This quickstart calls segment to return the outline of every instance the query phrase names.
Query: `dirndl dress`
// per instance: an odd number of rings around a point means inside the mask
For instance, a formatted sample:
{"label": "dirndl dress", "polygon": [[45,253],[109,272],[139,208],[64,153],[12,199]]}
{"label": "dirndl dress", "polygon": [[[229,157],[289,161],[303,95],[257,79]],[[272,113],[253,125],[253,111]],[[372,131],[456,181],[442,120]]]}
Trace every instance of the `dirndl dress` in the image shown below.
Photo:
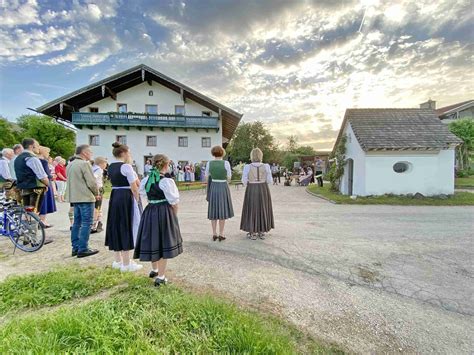
{"label": "dirndl dress", "polygon": [[56,212],[57,210],[52,184],[53,184],[52,178],[51,171],[49,168],[49,165],[47,161],[43,159],[40,159],[40,160],[45,171],[48,176],[49,182],[48,190],[46,192],[43,199],[40,209],[39,213],[40,215],[44,215]]}
{"label": "dirndl dress", "polygon": [[137,237],[141,214],[140,207],[133,195],[128,181],[126,176],[121,173],[121,168],[124,163],[120,162],[114,162],[109,165],[108,173],[112,184],[112,190],[110,198],[107,219],[105,241],[105,245],[109,247],[109,250],[116,251],[125,251],[134,249],[135,244]]}
{"label": "dirndl dress", "polygon": [[161,175],[159,181],[150,185],[148,193],[146,192],[149,202],[142,215],[139,227],[137,241],[134,253],[134,258],[143,261],[155,262],[163,258],[168,259],[174,258],[183,252],[183,244],[177,216],[167,199],[164,190],[172,190],[171,194],[179,198],[179,194],[174,180]]}
{"label": "dirndl dress", "polygon": [[267,175],[271,175],[263,164],[259,166],[253,166],[251,163],[248,176],[248,183],[246,188],[242,210],[240,229],[250,233],[259,233],[267,232],[275,228],[271,196],[268,184],[268,180],[270,180]]}
{"label": "dirndl dress", "polygon": [[208,177],[207,194],[206,198],[208,202],[208,220],[225,220],[234,217],[233,206],[229,186],[227,181],[226,170],[223,168],[229,163],[221,160],[215,160],[208,163],[206,170],[209,174]]}

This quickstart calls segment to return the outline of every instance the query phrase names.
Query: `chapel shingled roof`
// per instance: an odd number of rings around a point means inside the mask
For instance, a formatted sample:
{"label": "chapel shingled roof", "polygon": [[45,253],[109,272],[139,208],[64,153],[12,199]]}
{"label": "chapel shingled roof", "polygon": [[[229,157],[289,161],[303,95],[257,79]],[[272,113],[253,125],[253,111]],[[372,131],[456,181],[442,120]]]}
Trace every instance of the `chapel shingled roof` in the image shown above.
{"label": "chapel shingled roof", "polygon": [[447,126],[440,121],[434,110],[428,109],[406,108],[366,108],[362,109],[347,109],[345,114],[343,123],[337,140],[335,145],[336,147],[346,124],[350,123],[356,137],[360,145],[364,151],[375,150],[423,150],[446,149],[456,145],[462,143],[461,139],[450,132]]}

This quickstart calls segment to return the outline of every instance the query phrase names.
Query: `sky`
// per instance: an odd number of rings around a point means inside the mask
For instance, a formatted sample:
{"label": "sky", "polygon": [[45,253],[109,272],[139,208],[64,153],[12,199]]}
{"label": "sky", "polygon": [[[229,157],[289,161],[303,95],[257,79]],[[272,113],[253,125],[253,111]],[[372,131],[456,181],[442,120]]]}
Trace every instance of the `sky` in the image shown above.
{"label": "sky", "polygon": [[331,149],[342,121],[345,109],[357,107],[415,107],[431,98],[441,107],[473,98],[474,10],[471,0],[449,1],[417,0],[361,0],[357,1],[329,0],[212,0],[0,0],[0,115],[12,120],[34,108],[93,82],[141,63],[145,64],[244,114],[244,122],[262,121],[282,145],[290,135],[295,135],[300,144],[310,145],[319,150]]}

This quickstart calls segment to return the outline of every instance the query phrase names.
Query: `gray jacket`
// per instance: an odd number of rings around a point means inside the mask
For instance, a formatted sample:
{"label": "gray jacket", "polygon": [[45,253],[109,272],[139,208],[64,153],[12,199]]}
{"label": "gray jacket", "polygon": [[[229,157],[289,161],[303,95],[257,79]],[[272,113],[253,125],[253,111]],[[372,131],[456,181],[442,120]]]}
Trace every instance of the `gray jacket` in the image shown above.
{"label": "gray jacket", "polygon": [[81,159],[78,157],[68,165],[66,169],[67,176],[66,199],[69,203],[88,203],[95,202],[96,198],[99,194],[95,178],[93,174],[92,168],[90,163]]}

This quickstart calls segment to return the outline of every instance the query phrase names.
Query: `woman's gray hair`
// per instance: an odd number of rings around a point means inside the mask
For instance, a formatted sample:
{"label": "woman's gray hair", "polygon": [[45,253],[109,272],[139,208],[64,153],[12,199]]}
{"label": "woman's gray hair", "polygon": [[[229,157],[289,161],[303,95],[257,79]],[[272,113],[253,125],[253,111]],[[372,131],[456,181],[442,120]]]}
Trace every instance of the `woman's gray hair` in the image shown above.
{"label": "woman's gray hair", "polygon": [[262,162],[263,160],[263,153],[259,148],[255,148],[251,151],[250,156],[251,163],[252,162]]}

